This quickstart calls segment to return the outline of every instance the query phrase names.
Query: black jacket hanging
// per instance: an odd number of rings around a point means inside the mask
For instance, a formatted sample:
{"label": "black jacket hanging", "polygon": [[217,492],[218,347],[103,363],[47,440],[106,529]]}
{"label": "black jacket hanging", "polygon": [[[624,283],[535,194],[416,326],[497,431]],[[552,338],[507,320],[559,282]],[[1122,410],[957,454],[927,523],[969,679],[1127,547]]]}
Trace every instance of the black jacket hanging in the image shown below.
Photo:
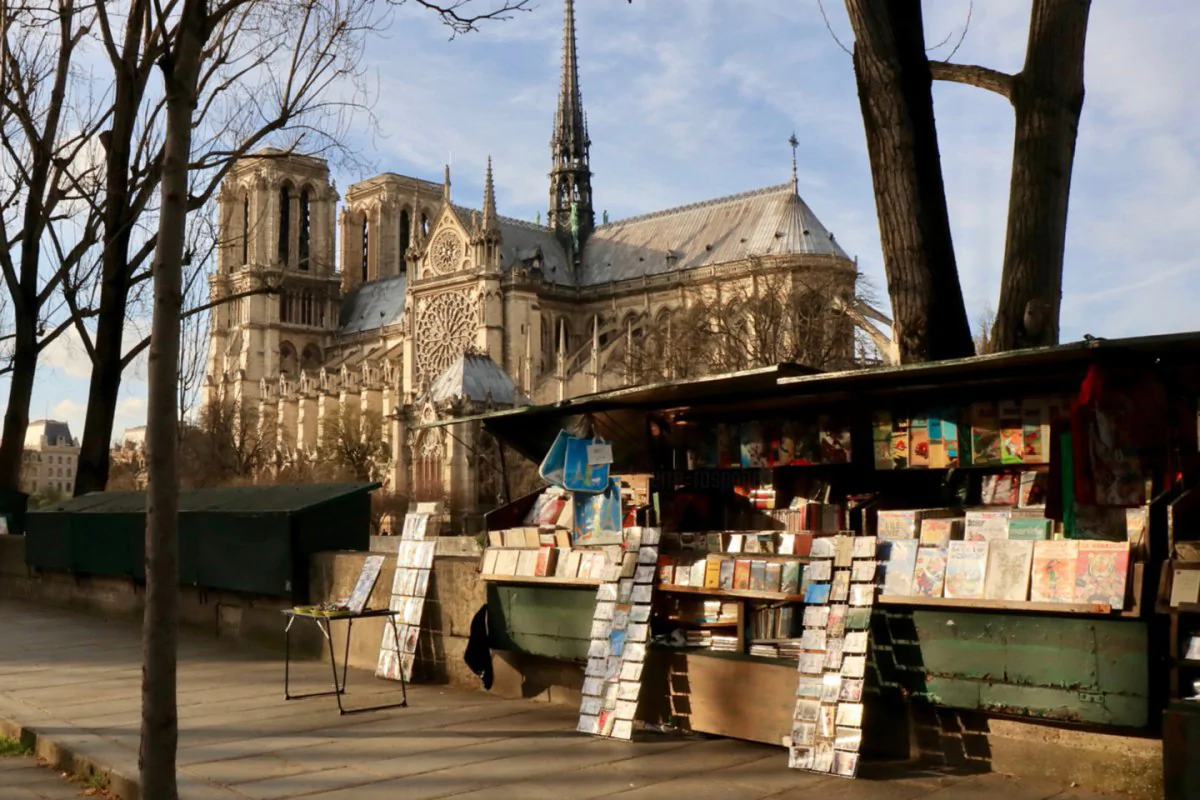
{"label": "black jacket hanging", "polygon": [[493,682],[493,672],[491,654],[489,645],[488,612],[487,606],[483,605],[472,619],[468,643],[464,653],[464,662],[475,674],[481,677],[485,690],[490,690]]}

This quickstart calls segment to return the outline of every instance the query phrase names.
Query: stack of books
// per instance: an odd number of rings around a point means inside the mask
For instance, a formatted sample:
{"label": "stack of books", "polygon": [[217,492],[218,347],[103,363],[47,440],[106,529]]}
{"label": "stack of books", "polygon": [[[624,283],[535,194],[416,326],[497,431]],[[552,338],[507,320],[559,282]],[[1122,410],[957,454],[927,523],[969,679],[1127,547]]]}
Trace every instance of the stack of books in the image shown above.
{"label": "stack of books", "polygon": [[714,651],[729,652],[735,652],[739,651],[739,642],[737,636],[720,635],[712,635],[710,638],[710,649]]}

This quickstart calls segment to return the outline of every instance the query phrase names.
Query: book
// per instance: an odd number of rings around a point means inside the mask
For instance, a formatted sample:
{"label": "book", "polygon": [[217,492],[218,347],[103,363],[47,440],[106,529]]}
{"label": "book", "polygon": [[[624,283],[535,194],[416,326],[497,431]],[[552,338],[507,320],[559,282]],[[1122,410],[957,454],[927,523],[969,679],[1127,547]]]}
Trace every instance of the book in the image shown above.
{"label": "book", "polygon": [[929,433],[928,426],[929,422],[927,417],[917,416],[911,419],[909,434],[910,441],[909,454],[909,467],[917,468],[930,467]]}
{"label": "book", "polygon": [[947,468],[947,461],[942,429],[942,421],[938,412],[931,412],[927,419],[927,431],[929,460],[928,467],[935,469]]}
{"label": "book", "polygon": [[1034,551],[1031,571],[1030,600],[1037,602],[1047,602],[1070,603],[1074,601],[1076,564],[1078,559],[1078,542],[1067,540],[1034,541]]}
{"label": "book", "polygon": [[749,588],[753,591],[767,591],[765,578],[766,568],[766,561],[755,560],[750,563],[750,569]]}
{"label": "book", "polygon": [[777,592],[781,591],[782,564],[778,562],[768,562],[765,564],[764,585],[764,590],[770,592]]}
{"label": "book", "polygon": [[781,566],[779,581],[779,590],[786,595],[793,595],[798,593],[800,586],[800,565],[799,561],[785,561]]}
{"label": "book", "polygon": [[1011,540],[994,540],[988,543],[987,568],[983,596],[987,599],[1011,601],[1025,601],[1028,597],[1034,543],[1031,541]]}
{"label": "book", "polygon": [[1114,611],[1124,609],[1125,603],[1129,562],[1129,542],[1079,541],[1075,572],[1075,584],[1074,603],[1108,603]]}
{"label": "book", "polygon": [[905,539],[886,542],[883,546],[885,560],[884,565],[883,594],[906,596],[913,594],[913,581],[919,547],[916,540]]}
{"label": "book", "polygon": [[370,555],[365,558],[357,580],[346,603],[348,610],[355,615],[364,611],[372,591],[378,579],[385,557],[381,555]]}
{"label": "book", "polygon": [[[583,551],[571,549],[568,554],[564,577],[570,578],[585,577],[579,575],[583,557]],[[502,573],[506,575],[512,573]]]}
{"label": "book", "polygon": [[913,578],[913,595],[928,597],[942,597],[943,593],[947,556],[947,548],[925,547],[919,547]]}
{"label": "book", "polygon": [[874,467],[881,470],[894,469],[895,465],[892,458],[891,444],[892,424],[890,412],[886,411],[880,411],[873,414],[872,429],[872,434],[874,457]]}
{"label": "book", "polygon": [[557,552],[554,547],[544,546],[539,549],[535,569],[535,576],[541,577],[552,576],[555,570]]}
{"label": "book", "polygon": [[829,602],[830,586],[828,583],[810,583],[806,589],[804,602],[807,604],[825,604]]}
{"label": "book", "polygon": [[523,549],[518,552],[518,557],[516,575],[527,577],[535,576],[538,562],[539,550]]}
{"label": "book", "polygon": [[671,556],[663,555],[658,557],[657,570],[659,583],[665,585],[674,585],[676,581],[674,561]]}
{"label": "book", "polygon": [[988,548],[988,541],[954,541],[949,544],[944,583],[944,597],[954,599],[979,599],[983,597]]}
{"label": "book", "polygon": [[998,410],[994,403],[977,403],[971,405],[969,410],[971,445],[971,463],[976,466],[995,465],[1002,463]]}
{"label": "book", "polygon": [[904,469],[909,466],[910,456],[910,435],[909,420],[905,417],[898,416],[893,419],[890,442],[890,451],[893,463],[893,469]]}
{"label": "book", "polygon": [[733,581],[733,589],[738,590],[749,590],[751,581],[751,561],[739,559],[735,561]]}
{"label": "book", "polygon": [[689,583],[691,586],[700,588],[705,586],[707,574],[707,559],[694,562],[691,566],[691,574]]}
{"label": "book", "polygon": [[916,538],[918,529],[918,512],[914,510],[879,510],[877,514],[876,531],[878,538],[887,540]]}
{"label": "book", "polygon": [[1047,400],[1039,398],[1022,400],[1021,407],[1023,442],[1022,461],[1027,464],[1036,464],[1049,463],[1050,416]]}
{"label": "book", "polygon": [[706,560],[703,586],[706,588],[719,588],[720,584],[720,571],[723,560],[709,556]]}
{"label": "book", "polygon": [[741,467],[760,467],[765,466],[763,434],[761,425],[756,422],[747,422],[739,426],[740,462]]}
{"label": "book", "polygon": [[519,556],[521,551],[514,549],[505,549],[500,551],[494,569],[496,575],[507,576],[513,576],[517,575],[517,571]]}
{"label": "book", "polygon": [[964,533],[964,519],[960,517],[941,517],[937,518],[925,518],[920,521],[920,546],[947,547],[950,541],[963,539]]}
{"label": "book", "polygon": [[1007,538],[1010,512],[1006,510],[984,511],[972,510],[966,512],[964,535],[964,540],[970,542],[979,542]]}
{"label": "book", "polygon": [[490,549],[485,552],[481,568],[482,574],[488,575],[495,574],[495,568],[499,555],[499,551],[495,549]]}
{"label": "book", "polygon": [[961,464],[959,434],[959,426],[956,420],[948,416],[943,415],[940,420],[943,445],[946,456],[945,467],[950,468],[958,468]]}
{"label": "book", "polygon": [[1045,540],[1050,538],[1052,521],[1047,519],[1015,516],[1007,521],[1007,538],[1011,540]]}
{"label": "book", "polygon": [[735,564],[734,559],[721,559],[719,567],[718,589],[730,589],[734,588],[734,574]]}

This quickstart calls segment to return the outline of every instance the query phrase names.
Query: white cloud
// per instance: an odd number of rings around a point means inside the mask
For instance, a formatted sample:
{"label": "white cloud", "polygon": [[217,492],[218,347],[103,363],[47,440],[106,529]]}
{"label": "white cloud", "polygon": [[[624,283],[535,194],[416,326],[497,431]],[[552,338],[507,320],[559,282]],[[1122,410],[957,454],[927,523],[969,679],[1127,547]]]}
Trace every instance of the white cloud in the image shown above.
{"label": "white cloud", "polygon": [[41,352],[39,367],[48,367],[58,371],[70,378],[89,378],[91,374],[91,361],[82,342],[74,328],[68,328]]}
{"label": "white cloud", "polygon": [[60,401],[51,409],[50,418],[68,423],[72,436],[78,439],[82,438],[86,409],[86,405],[68,398]]}

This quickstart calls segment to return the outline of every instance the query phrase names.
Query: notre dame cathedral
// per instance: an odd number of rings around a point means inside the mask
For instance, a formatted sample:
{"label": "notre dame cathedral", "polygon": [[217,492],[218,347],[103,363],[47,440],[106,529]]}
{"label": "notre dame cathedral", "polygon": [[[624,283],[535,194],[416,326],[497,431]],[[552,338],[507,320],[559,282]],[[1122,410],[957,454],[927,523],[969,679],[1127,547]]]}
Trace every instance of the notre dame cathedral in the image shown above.
{"label": "notre dame cathedral", "polygon": [[[315,452],[328,420],[348,409],[378,416],[392,456],[385,475],[389,489],[420,499],[442,499],[465,513],[495,504],[498,486],[492,470],[477,469],[482,432],[473,424],[427,429],[422,422],[614,388],[635,381],[628,368],[630,346],[647,332],[667,330],[695,292],[718,292],[756,270],[834,276],[852,296],[857,266],[798,195],[794,164],[790,182],[621,220],[595,220],[586,119],[580,93],[573,0],[565,0],[561,88],[553,121],[548,211],[544,224],[504,217],[497,211],[491,161],[478,209],[452,197],[449,167],[440,182],[386,173],[350,186],[343,200],[334,189],[324,160],[264,151],[243,159],[230,171],[219,192],[220,250],[210,289],[214,308],[204,401],[252,410],[258,425],[274,425],[279,460]],[[855,335],[847,325],[837,334],[848,357]]]}

